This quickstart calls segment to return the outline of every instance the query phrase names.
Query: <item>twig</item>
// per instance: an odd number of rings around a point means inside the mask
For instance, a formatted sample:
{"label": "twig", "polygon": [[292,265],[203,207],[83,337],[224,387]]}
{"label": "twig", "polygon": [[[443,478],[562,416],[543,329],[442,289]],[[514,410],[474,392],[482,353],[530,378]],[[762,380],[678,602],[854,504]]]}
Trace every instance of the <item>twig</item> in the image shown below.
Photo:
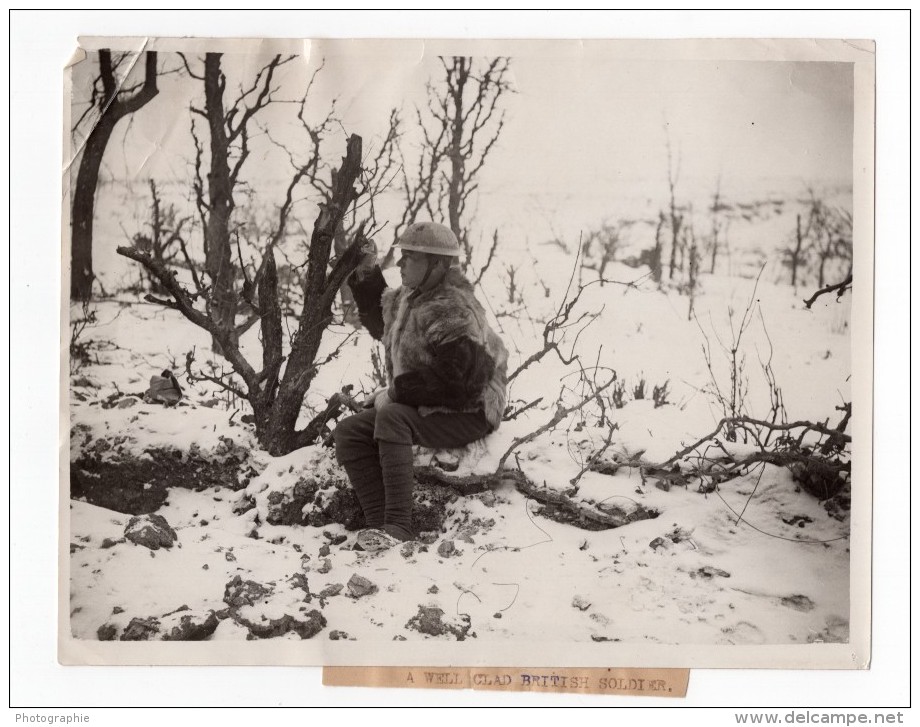
{"label": "twig", "polygon": [[[610,423],[607,437],[602,447],[591,455],[577,475],[569,481],[571,485],[576,486],[584,474],[591,469],[594,465],[612,444],[614,434],[619,428],[619,423]],[[593,394],[592,397],[593,399],[598,394]]]}
{"label": "twig", "polygon": [[535,439],[541,434],[557,425],[569,415],[585,406],[604,390],[614,383],[616,379],[612,379],[573,406],[566,408],[558,406],[556,411],[552,418],[544,425],[522,437],[515,438],[510,446],[500,459],[495,472],[501,472],[507,459],[519,446]]}
{"label": "twig", "polygon": [[542,402],[543,397],[539,397],[521,408],[503,416],[503,421],[510,421],[516,419],[520,415]]}

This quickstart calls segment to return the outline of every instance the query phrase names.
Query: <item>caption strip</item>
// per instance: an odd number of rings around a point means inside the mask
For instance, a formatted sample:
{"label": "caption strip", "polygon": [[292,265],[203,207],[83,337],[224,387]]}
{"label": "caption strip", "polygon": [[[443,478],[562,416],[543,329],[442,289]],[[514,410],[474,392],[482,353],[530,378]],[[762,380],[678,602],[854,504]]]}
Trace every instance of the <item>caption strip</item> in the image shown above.
{"label": "caption strip", "polygon": [[538,669],[490,667],[354,667],[328,666],[323,668],[323,685],[330,686],[455,689],[526,692],[605,694],[682,698],[686,696],[689,679],[689,669],[576,668],[564,669]]}

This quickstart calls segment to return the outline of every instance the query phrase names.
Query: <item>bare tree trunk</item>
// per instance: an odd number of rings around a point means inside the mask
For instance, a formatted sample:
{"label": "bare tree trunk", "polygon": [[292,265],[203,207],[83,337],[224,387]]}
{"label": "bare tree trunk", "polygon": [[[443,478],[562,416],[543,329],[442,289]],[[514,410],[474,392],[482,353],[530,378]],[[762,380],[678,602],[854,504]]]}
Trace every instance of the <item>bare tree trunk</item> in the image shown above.
{"label": "bare tree trunk", "polygon": [[826,262],[828,258],[824,251],[821,251],[818,272],[818,287],[822,289],[825,285],[825,268]]}
{"label": "bare tree trunk", "polygon": [[661,235],[665,220],[664,212],[659,212],[659,219],[655,233],[655,246],[651,254],[650,265],[653,280],[660,285],[662,277],[662,261],[663,243]]}
{"label": "bare tree trunk", "polygon": [[719,247],[719,238],[720,226],[719,222],[720,198],[720,194],[718,186],[714,195],[712,209],[712,233],[711,245],[712,245],[710,266],[709,275],[715,274]]}
{"label": "bare tree trunk", "polygon": [[690,244],[689,247],[689,263],[688,286],[689,305],[688,306],[688,320],[692,320],[694,313],[700,263],[700,255],[692,225],[689,229]]}
{"label": "bare tree trunk", "polygon": [[361,138],[353,135],[349,139],[347,154],[340,169],[334,175],[334,190],[330,201],[322,207],[313,229],[304,284],[305,300],[297,331],[279,388],[264,430],[259,436],[261,443],[271,454],[283,454],[313,442],[318,432],[307,430],[296,431],[296,425],[305,395],[317,372],[315,361],[325,330],[331,320],[332,302],[349,271],[347,257],[340,258],[335,268],[326,275],[335,233],[348,207],[356,197],[354,183],[361,171]]}
{"label": "bare tree trunk", "polygon": [[[200,379],[213,382],[250,403],[255,416],[256,434],[261,444],[272,455],[283,455],[313,442],[324,430],[327,419],[336,415],[346,403],[344,395],[332,396],[326,409],[302,430],[295,429],[306,393],[322,362],[315,361],[323,335],[332,318],[332,304],[341,285],[358,264],[365,239],[363,228],[356,231],[355,240],[337,260],[331,271],[327,271],[335,230],[347,208],[358,197],[354,185],[361,171],[361,137],[351,136],[341,169],[333,172],[333,191],[329,202],[323,205],[314,226],[304,283],[305,301],[283,377],[278,381],[283,360],[282,341],[282,317],[277,288],[277,274],[272,249],[268,249],[259,272],[257,285],[263,342],[263,369],[257,372],[245,358],[226,330],[218,327],[212,316],[197,309],[193,297],[162,262],[154,260],[148,252],[132,247],[118,247],[118,253],[140,263],[157,277],[172,297],[172,302],[147,295],[147,300],[178,310],[189,320],[221,341],[227,359],[246,388],[205,373],[198,374]],[[193,359],[191,352],[187,358],[189,370]]]}
{"label": "bare tree trunk", "polygon": [[145,56],[145,80],[140,89],[127,99],[120,99],[110,51],[102,48],[99,52],[100,74],[103,92],[98,101],[100,116],[96,124],[90,132],[80,162],[71,210],[71,299],[76,300],[87,300],[91,297],[94,277],[93,266],[93,237],[94,205],[100,167],[107,144],[118,121],[141,108],[157,95],[156,74],[157,52],[147,52]]}
{"label": "bare tree trunk", "polygon": [[791,284],[794,288],[797,283],[797,276],[798,268],[801,262],[801,254],[804,237],[801,227],[801,216],[799,213],[796,220],[796,246],[791,256],[790,262],[791,272]]}
{"label": "bare tree trunk", "polygon": [[[347,284],[343,284],[340,288],[339,293],[344,312],[344,321],[356,327],[360,327],[360,320],[356,303],[351,289]],[[347,236],[345,232],[344,226],[341,222],[336,230],[333,245],[335,256],[338,257],[344,254],[349,245]]]}
{"label": "bare tree trunk", "polygon": [[89,300],[92,296],[92,289],[94,277],[93,266],[93,228],[95,195],[98,183],[98,176],[104,152],[117,120],[104,115],[94,129],[84,149],[78,172],[71,212],[71,300]]}
{"label": "bare tree trunk", "polygon": [[[408,172],[403,174],[406,196],[406,211],[395,232],[414,221],[421,211],[426,210],[432,218],[446,222],[456,236],[465,254],[461,264],[465,273],[472,263],[472,245],[469,238],[469,226],[464,224],[465,209],[480,185],[478,178],[488,156],[498,140],[504,124],[504,111],[500,110],[500,99],[512,89],[506,78],[509,70],[509,59],[500,57],[476,64],[471,57],[440,57],[444,73],[444,87],[428,84],[428,113],[424,115],[417,109],[418,122],[424,141],[417,169],[417,181],[411,181]],[[428,116],[433,123],[433,130],[427,126],[424,116]],[[484,266],[479,272],[478,278],[484,273]]]}
{"label": "bare tree trunk", "polygon": [[461,152],[461,146],[464,129],[463,91],[469,74],[469,69],[465,57],[454,58],[454,68],[456,75],[454,83],[449,86],[449,93],[453,96],[454,108],[454,115],[451,121],[451,136],[448,154],[451,167],[451,174],[448,192],[448,212],[449,226],[462,244],[463,236],[460,219],[460,210],[462,201],[461,192],[461,185],[464,173],[464,158]]}
{"label": "bare tree trunk", "polygon": [[[209,212],[205,232],[206,270],[212,283],[211,315],[219,327],[227,332],[233,342],[238,338],[235,329],[237,297],[234,287],[234,272],[230,234],[230,221],[234,206],[229,159],[229,141],[226,130],[223,94],[225,83],[220,64],[221,53],[207,53],[205,60],[205,111],[208,121],[210,141],[210,166],[208,177]],[[217,340],[213,338],[212,347],[215,353],[221,354],[222,350]]]}

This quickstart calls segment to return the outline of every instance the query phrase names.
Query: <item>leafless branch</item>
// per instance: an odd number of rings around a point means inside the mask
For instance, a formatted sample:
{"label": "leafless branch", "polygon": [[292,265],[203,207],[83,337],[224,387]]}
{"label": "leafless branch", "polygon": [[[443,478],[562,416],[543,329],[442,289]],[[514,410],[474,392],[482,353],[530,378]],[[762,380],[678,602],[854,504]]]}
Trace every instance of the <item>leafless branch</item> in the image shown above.
{"label": "leafless branch", "polygon": [[836,429],[831,429],[825,424],[817,423],[804,420],[786,423],[775,423],[746,416],[736,416],[722,418],[713,431],[681,450],[657,467],[664,469],[682,459],[705,443],[716,438],[725,427],[748,426],[763,430],[789,432],[796,430],[805,430],[806,435],[809,431],[831,438],[835,441],[845,445],[851,443],[851,436]]}
{"label": "leafless branch", "polygon": [[530,402],[518,409],[504,415],[503,417],[503,421],[510,421],[515,419],[522,414],[539,404],[543,400],[543,396],[538,398]]}
{"label": "leafless branch", "polygon": [[852,287],[852,272],[841,282],[833,285],[829,285],[816,291],[810,298],[804,301],[806,308],[810,309],[820,296],[833,292],[836,292],[838,300],[848,290]]}
{"label": "leafless branch", "polygon": [[[614,433],[619,430],[619,423],[610,422],[608,425],[608,433],[603,445],[598,449],[592,453],[576,476],[570,480],[570,484],[576,486],[585,473],[594,467],[613,442]],[[598,395],[596,392],[592,394],[592,398],[596,398]]]}
{"label": "leafless branch", "polygon": [[556,426],[572,413],[579,410],[595,399],[595,397],[614,383],[617,377],[612,377],[609,381],[599,387],[588,396],[581,399],[578,403],[566,408],[559,405],[551,419],[539,428],[521,437],[515,438],[500,459],[495,473],[500,472],[509,456],[520,446],[535,439],[542,434]]}
{"label": "leafless branch", "polygon": [[229,392],[242,399],[248,399],[248,395],[232,382],[233,372],[226,372],[222,370],[219,374],[208,374],[202,371],[194,372],[192,366],[195,361],[195,348],[187,352],[185,364],[187,380],[191,383],[206,381],[215,384],[223,390]]}

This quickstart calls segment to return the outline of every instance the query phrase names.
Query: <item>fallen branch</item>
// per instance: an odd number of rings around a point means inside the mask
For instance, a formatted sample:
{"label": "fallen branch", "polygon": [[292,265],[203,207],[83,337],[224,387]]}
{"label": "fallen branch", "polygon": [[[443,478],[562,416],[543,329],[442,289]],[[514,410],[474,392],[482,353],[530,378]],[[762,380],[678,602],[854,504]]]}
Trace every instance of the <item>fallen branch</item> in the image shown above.
{"label": "fallen branch", "polygon": [[818,290],[809,298],[803,301],[807,309],[811,309],[812,305],[823,295],[836,291],[838,300],[848,290],[852,287],[852,272],[841,282],[833,285],[829,285]]}
{"label": "fallen branch", "polygon": [[476,474],[462,475],[455,475],[448,473],[436,466],[427,465],[415,467],[415,478],[420,483],[449,487],[462,496],[468,496],[478,493],[487,491],[505,482],[510,482],[517,487],[528,480],[521,470],[508,470],[481,475]]}
{"label": "fallen branch", "polygon": [[567,515],[560,518],[545,514],[555,520],[591,530],[598,530],[616,528],[639,520],[652,519],[658,516],[658,511],[648,509],[637,503],[636,509],[629,511],[617,506],[610,506],[602,509],[597,505],[574,501],[568,494],[546,487],[539,487],[528,480],[517,482],[517,489],[525,495],[545,504],[549,508],[559,508]]}
{"label": "fallen branch", "polygon": [[482,475],[452,475],[434,466],[415,467],[415,477],[419,483],[449,488],[462,496],[468,496],[487,491],[502,484],[513,484],[516,489],[527,497],[542,503],[545,507],[543,515],[558,522],[593,531],[616,528],[636,521],[658,517],[659,512],[638,504],[635,509],[627,510],[618,506],[580,502],[560,491],[536,485],[521,470],[502,470]]}
{"label": "fallen branch", "polygon": [[706,442],[716,437],[726,425],[735,426],[746,425],[763,428],[773,431],[790,431],[796,429],[810,430],[837,440],[842,443],[851,443],[851,437],[843,432],[829,428],[825,425],[807,421],[799,421],[788,423],[775,423],[757,419],[747,416],[738,416],[736,417],[723,417],[712,432],[703,437],[681,450],[664,462],[658,465],[659,468],[665,468],[677,462]]}

